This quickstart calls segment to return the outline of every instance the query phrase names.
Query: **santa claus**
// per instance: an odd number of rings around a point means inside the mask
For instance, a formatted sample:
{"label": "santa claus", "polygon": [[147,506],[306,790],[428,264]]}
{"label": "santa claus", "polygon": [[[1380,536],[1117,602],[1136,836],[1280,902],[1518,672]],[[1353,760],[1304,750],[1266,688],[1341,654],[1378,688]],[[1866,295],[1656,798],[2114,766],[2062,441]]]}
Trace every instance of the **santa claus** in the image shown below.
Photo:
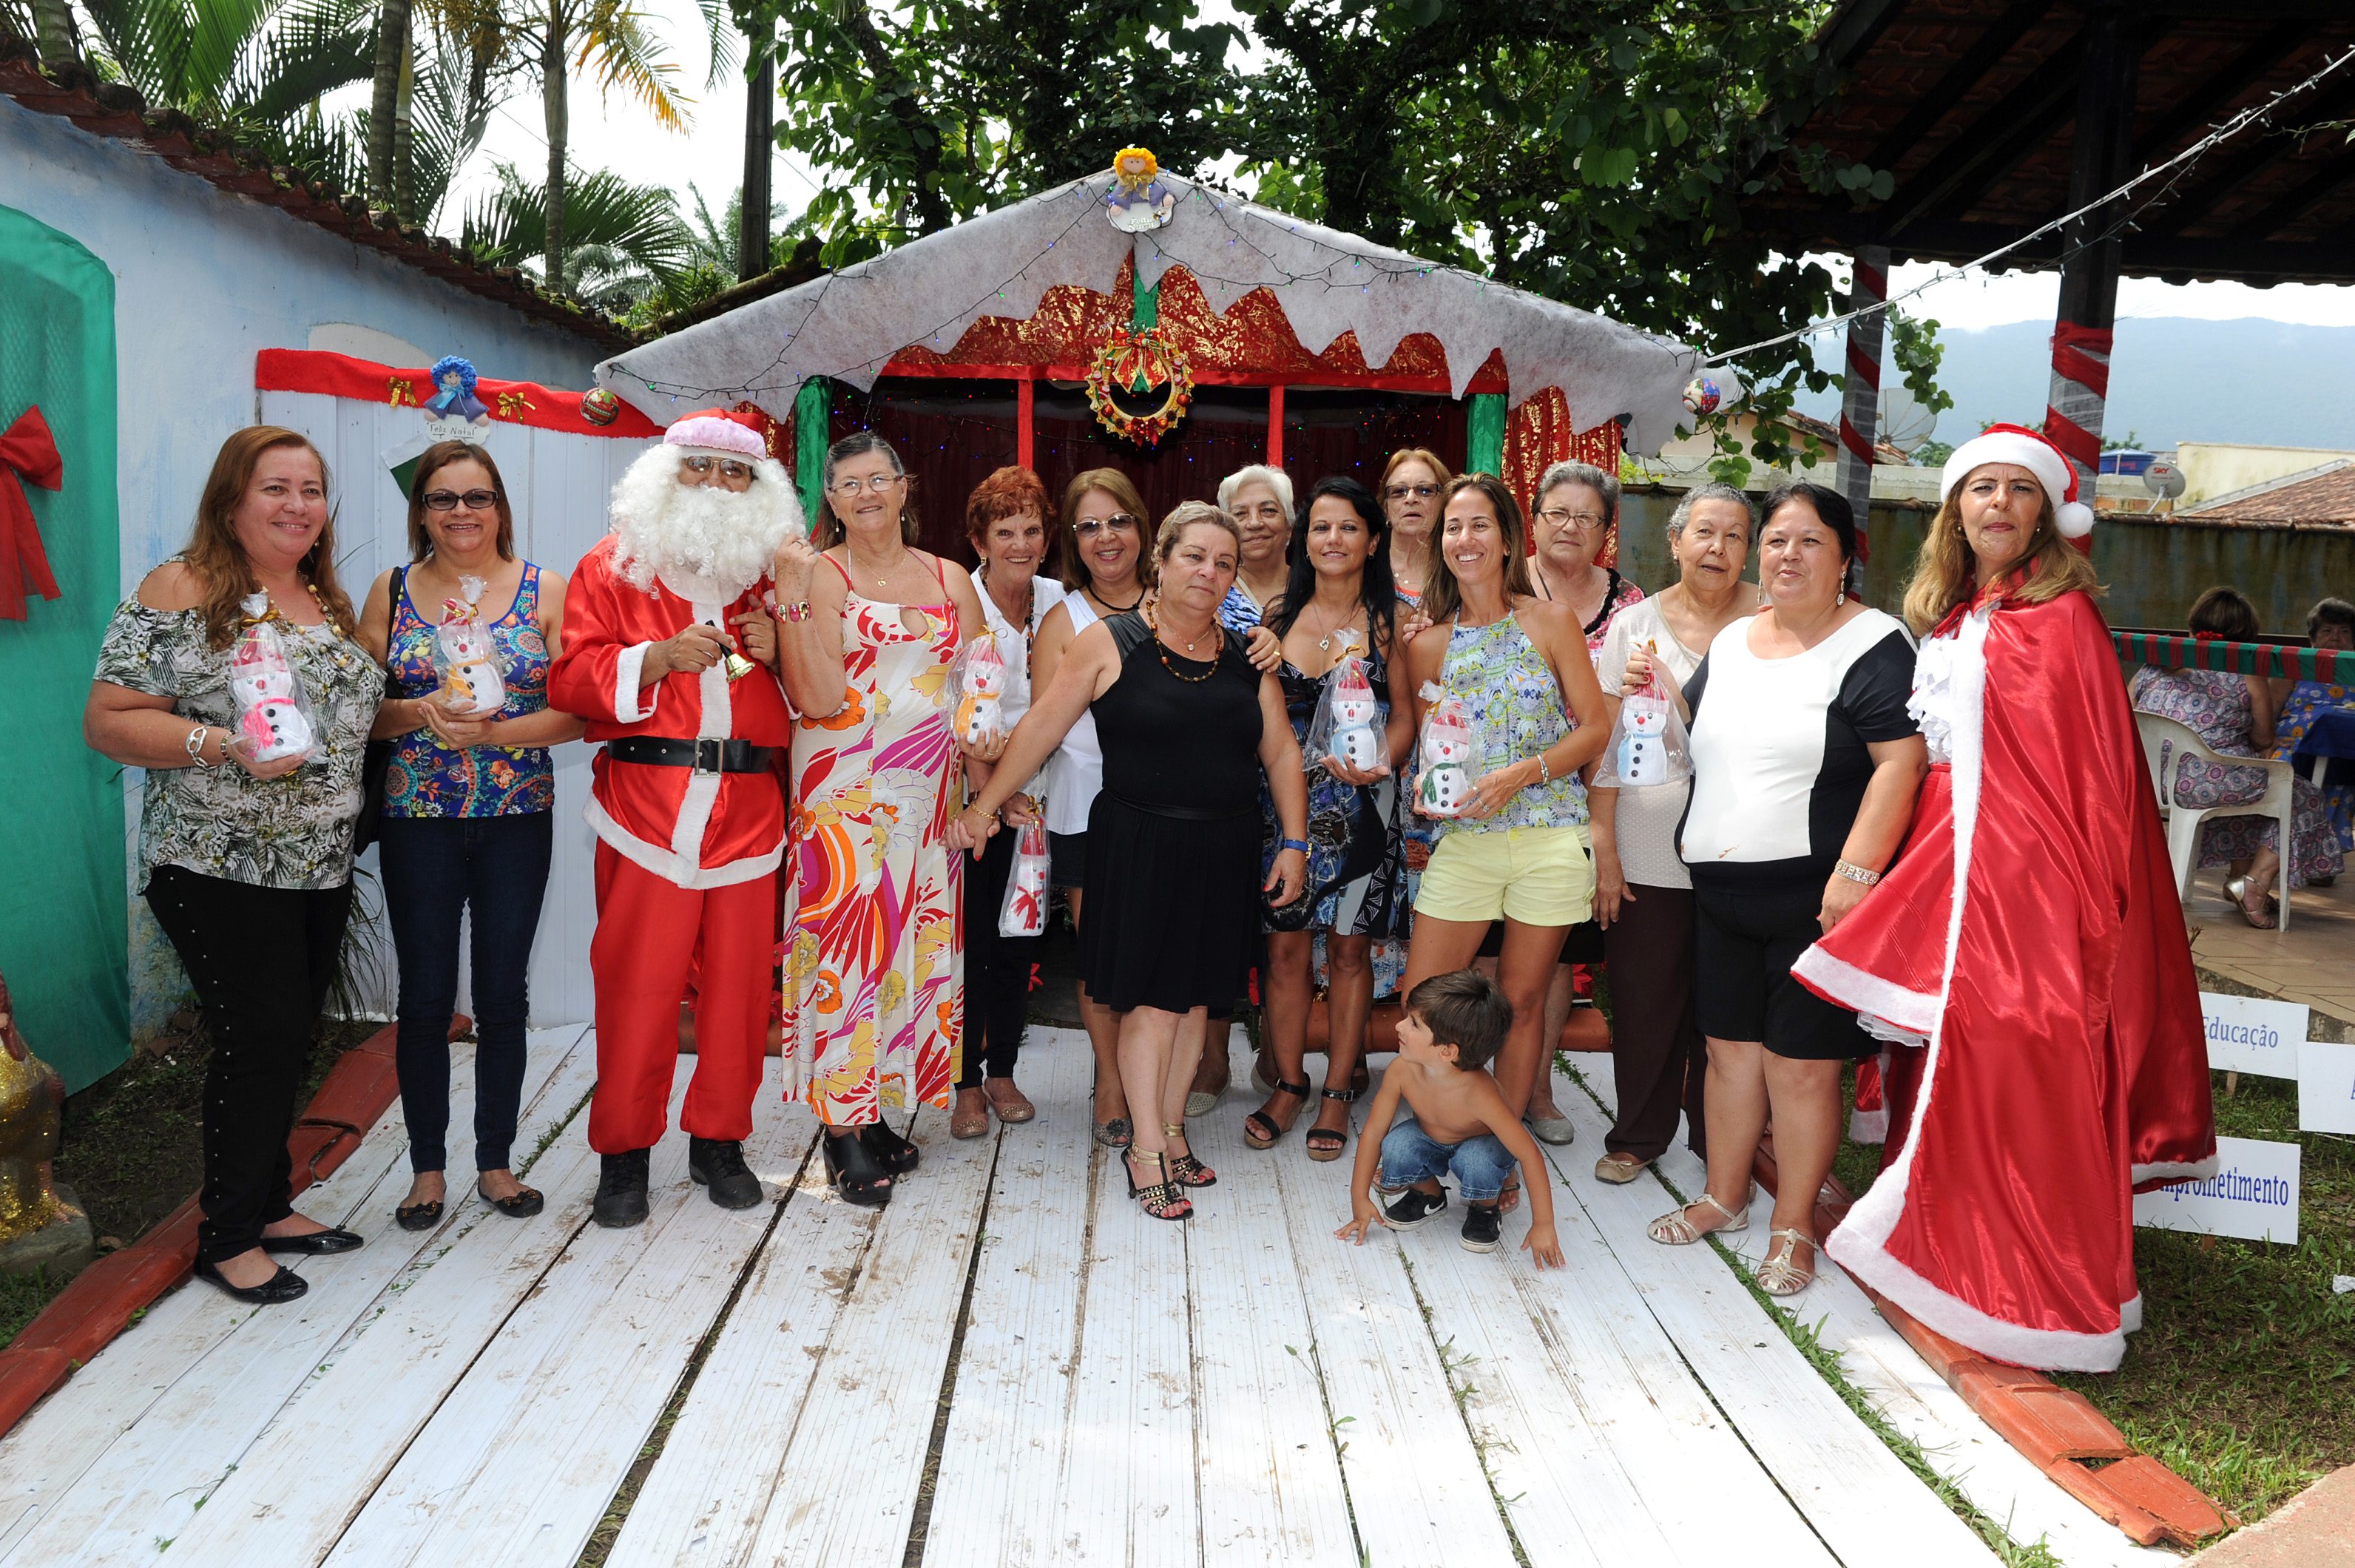
{"label": "santa claus", "polygon": [[789,481],[749,416],[713,409],[681,419],[624,474],[613,496],[611,533],[581,560],[567,595],[562,651],[549,677],[549,705],[585,719],[589,741],[601,741],[586,816],[594,831],[598,923],[591,948],[599,1066],[588,1136],[602,1164],[592,1215],[603,1226],[634,1226],[646,1219],[649,1153],[664,1133],[676,1065],[679,1012],[693,976],[697,1062],[680,1116],[689,1136],[689,1174],[720,1207],[749,1208],[763,1196],[742,1157],[765,1047],[778,875],[787,836],[787,810],[771,757],[790,743],[792,717],[774,669],[776,632],[766,606],[769,564],[782,540],[806,528]]}

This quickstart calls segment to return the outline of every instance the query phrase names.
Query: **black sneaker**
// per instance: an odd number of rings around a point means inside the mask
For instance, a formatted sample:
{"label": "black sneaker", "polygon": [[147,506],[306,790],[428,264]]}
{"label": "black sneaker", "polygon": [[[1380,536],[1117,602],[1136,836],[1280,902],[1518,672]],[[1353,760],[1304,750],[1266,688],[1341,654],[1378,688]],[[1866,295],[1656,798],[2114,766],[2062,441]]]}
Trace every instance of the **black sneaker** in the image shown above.
{"label": "black sneaker", "polygon": [[639,1149],[601,1156],[601,1178],[592,1206],[592,1217],[598,1225],[608,1228],[630,1228],[644,1223],[648,1216],[647,1183],[650,1149]]}
{"label": "black sneaker", "polygon": [[706,1186],[710,1201],[724,1209],[740,1210],[755,1206],[763,1199],[761,1184],[743,1161],[741,1143],[733,1140],[714,1140],[690,1136],[689,1167],[690,1179],[697,1184]]}
{"label": "black sneaker", "polygon": [[1411,1188],[1384,1208],[1384,1215],[1391,1228],[1400,1230],[1411,1229],[1444,1211],[1448,1202],[1444,1192],[1434,1194]]}
{"label": "black sneaker", "polygon": [[1492,1252],[1497,1247],[1501,1235],[1501,1211],[1495,1203],[1485,1205],[1468,1205],[1461,1236],[1461,1243],[1465,1250],[1479,1253]]}

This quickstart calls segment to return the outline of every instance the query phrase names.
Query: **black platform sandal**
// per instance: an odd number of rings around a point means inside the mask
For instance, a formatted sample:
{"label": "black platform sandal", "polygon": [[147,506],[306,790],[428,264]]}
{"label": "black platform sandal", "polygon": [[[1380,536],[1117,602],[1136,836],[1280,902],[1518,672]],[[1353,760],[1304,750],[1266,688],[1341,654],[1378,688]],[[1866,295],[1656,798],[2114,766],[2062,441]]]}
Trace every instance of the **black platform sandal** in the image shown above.
{"label": "black platform sandal", "polygon": [[[1246,1115],[1243,1126],[1243,1135],[1248,1145],[1256,1150],[1271,1147],[1289,1131],[1289,1125],[1278,1127],[1263,1109]],[[1271,1095],[1281,1093],[1292,1095],[1305,1105],[1313,1090],[1306,1082],[1293,1083],[1278,1080],[1269,1091]],[[1294,1119],[1300,1114],[1295,1110]]]}
{"label": "black platform sandal", "polygon": [[[1346,1148],[1348,1136],[1348,1131],[1313,1127],[1304,1136],[1307,1155],[1312,1161],[1329,1162],[1337,1158]],[[1348,1104],[1359,1099],[1359,1090],[1337,1091],[1328,1087],[1318,1092],[1323,1099]]]}
{"label": "black platform sandal", "polygon": [[879,1117],[879,1121],[858,1129],[859,1140],[875,1160],[887,1173],[896,1176],[912,1172],[920,1163],[920,1148],[890,1126],[888,1121]]}
{"label": "black platform sandal", "polygon": [[[1123,1162],[1131,1197],[1137,1199],[1146,1214],[1159,1220],[1178,1221],[1190,1217],[1194,1211],[1190,1200],[1169,1177],[1167,1161],[1162,1154],[1132,1148],[1124,1155]],[[1163,1179],[1140,1188],[1130,1161],[1150,1161],[1163,1172]]]}
{"label": "black platform sandal", "polygon": [[[1171,1179],[1184,1188],[1203,1188],[1217,1184],[1217,1176],[1213,1169],[1203,1165],[1189,1151],[1169,1156],[1167,1168]],[[1176,1124],[1162,1123],[1165,1139],[1184,1138],[1186,1130],[1182,1123]]]}
{"label": "black platform sandal", "polygon": [[879,1208],[888,1205],[892,1194],[892,1176],[879,1164],[858,1130],[824,1133],[821,1147],[829,1182],[842,1200],[854,1205]]}

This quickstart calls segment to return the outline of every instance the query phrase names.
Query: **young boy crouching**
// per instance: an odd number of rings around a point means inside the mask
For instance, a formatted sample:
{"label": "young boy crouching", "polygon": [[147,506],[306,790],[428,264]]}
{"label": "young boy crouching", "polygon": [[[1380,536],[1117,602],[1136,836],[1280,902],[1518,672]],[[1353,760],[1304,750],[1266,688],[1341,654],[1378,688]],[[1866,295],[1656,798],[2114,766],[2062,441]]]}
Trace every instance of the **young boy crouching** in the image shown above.
{"label": "young boy crouching", "polygon": [[[1467,1206],[1461,1244],[1474,1252],[1494,1251],[1501,1233],[1500,1197],[1518,1163],[1524,1171],[1533,1222],[1523,1243],[1540,1267],[1564,1264],[1554,1229],[1550,1183],[1536,1146],[1505,1101],[1488,1068],[1511,1028],[1512,1008],[1493,981],[1469,968],[1423,980],[1410,992],[1397,1030],[1398,1058],[1386,1072],[1359,1145],[1352,1179],[1353,1219],[1336,1233],[1361,1245],[1371,1223],[1403,1230],[1444,1212],[1448,1203],[1439,1178],[1451,1173]],[[1380,1187],[1403,1193],[1379,1212],[1369,1189],[1375,1181],[1378,1149]],[[1401,1098],[1412,1115],[1393,1125]]]}

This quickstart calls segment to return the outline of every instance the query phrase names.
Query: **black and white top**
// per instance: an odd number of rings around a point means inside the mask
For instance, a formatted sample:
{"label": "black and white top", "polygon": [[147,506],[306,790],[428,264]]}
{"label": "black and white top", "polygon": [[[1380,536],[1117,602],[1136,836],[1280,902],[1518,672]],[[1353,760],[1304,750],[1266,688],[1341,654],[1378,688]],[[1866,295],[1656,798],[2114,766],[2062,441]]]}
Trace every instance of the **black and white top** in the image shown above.
{"label": "black and white top", "polygon": [[1828,877],[1854,822],[1873,768],[1867,744],[1901,739],[1918,732],[1908,709],[1915,660],[1914,645],[1899,621],[1869,608],[1812,649],[1786,658],[1763,659],[1749,649],[1753,620],[1735,621],[1718,635],[1683,691],[1692,713],[1693,791],[1679,833],[1678,850],[1698,882],[1750,883]]}

